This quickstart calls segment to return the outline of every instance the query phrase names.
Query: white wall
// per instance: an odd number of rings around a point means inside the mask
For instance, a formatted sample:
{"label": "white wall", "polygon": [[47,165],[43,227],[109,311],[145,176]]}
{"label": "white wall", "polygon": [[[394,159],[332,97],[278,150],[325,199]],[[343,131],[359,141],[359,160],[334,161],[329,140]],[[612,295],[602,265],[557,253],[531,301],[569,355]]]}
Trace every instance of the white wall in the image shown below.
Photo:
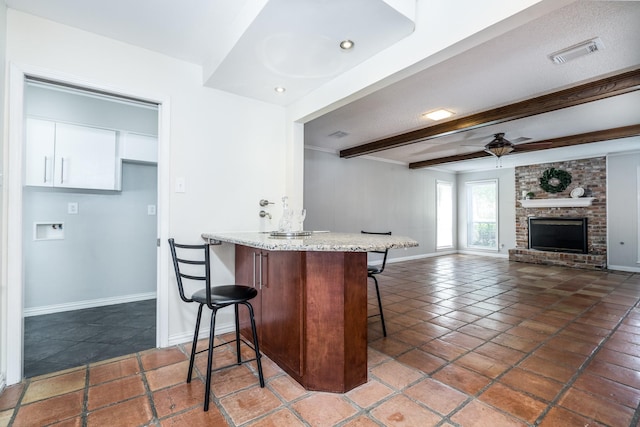
{"label": "white wall", "polygon": [[[212,230],[241,230],[258,229],[260,225],[258,201],[263,198],[275,199],[284,195],[286,170],[285,117],[283,108],[254,101],[203,87],[201,69],[195,65],[172,59],[162,55],[15,11],[8,10],[7,60],[16,66],[59,76],[147,99],[166,100],[165,110],[169,110],[170,139],[163,142],[170,145],[169,163],[163,166],[170,170],[170,184],[172,188],[176,177],[185,177],[186,193],[171,193],[168,202],[168,235],[186,243],[201,243],[200,233]],[[160,284],[169,288],[169,337],[178,340],[185,339],[192,331],[196,308],[187,306],[179,300],[172,271],[168,271],[169,283]],[[227,245],[215,249],[213,272],[215,282],[231,282],[233,278],[233,246]],[[223,316],[220,323],[230,325],[230,316]],[[167,258],[166,243],[160,253]]]}
{"label": "white wall", "polygon": [[389,252],[389,259],[425,256],[436,253],[436,179],[445,180],[453,183],[455,192],[455,175],[449,173],[426,170],[411,170],[405,165],[361,158],[341,159],[335,154],[309,149],[305,149],[304,204],[307,211],[305,229],[358,233],[362,230],[373,231],[392,231],[393,234],[407,236],[418,241],[420,247],[403,250],[393,250]]}
{"label": "white wall", "polygon": [[497,169],[485,171],[462,173],[457,176],[458,200],[458,250],[466,252],[481,252],[475,248],[470,251],[467,247],[467,205],[466,182],[498,179],[498,202],[499,206],[498,215],[499,229],[498,227],[499,251],[487,251],[482,253],[488,255],[495,254],[507,257],[509,249],[514,249],[516,244],[515,239],[515,170],[512,168],[495,168]]}
{"label": "white wall", "polygon": [[[612,269],[640,272],[640,151],[622,154],[607,156],[607,216],[608,266]],[[640,148],[640,138],[636,137],[637,143]]]}
{"label": "white wall", "polygon": [[[102,304],[154,298],[156,291],[156,241],[157,233],[156,216],[147,215],[147,206],[157,204],[157,166],[124,163],[122,173],[122,191],[99,191],[68,189],[53,189],[38,187],[25,187],[23,195],[24,301],[25,315],[41,314],[95,306]],[[33,231],[35,222],[64,222],[64,240],[34,240]],[[78,203],[78,214],[67,214],[68,202]]]}
{"label": "white wall", "polygon": [[[6,235],[5,230],[6,225],[5,204],[4,177],[5,173],[4,162],[6,144],[4,143],[5,139],[5,65],[6,43],[6,14],[7,10],[4,2],[0,2],[0,101],[0,133],[0,190],[2,194],[0,198],[0,240],[4,243],[0,245],[0,277],[4,277],[6,262],[5,251],[6,247],[5,240]],[[7,342],[7,289],[5,280],[0,280],[0,393],[5,385],[7,366],[6,354]]]}

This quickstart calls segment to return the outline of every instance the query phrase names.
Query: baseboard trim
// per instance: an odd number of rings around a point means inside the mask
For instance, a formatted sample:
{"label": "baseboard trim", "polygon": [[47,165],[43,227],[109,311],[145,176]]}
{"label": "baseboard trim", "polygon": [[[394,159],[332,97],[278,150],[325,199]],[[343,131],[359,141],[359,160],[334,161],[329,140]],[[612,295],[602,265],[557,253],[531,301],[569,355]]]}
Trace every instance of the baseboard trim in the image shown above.
{"label": "baseboard trim", "polygon": [[97,307],[132,302],[147,300],[156,298],[156,292],[151,292],[147,293],[144,293],[105,298],[75,302],[37,307],[25,308],[23,313],[24,317],[56,313]]}
{"label": "baseboard trim", "polygon": [[612,270],[625,272],[640,273],[640,267],[619,266],[617,265],[608,265],[607,268],[608,270]]}
{"label": "baseboard trim", "polygon": [[[172,346],[180,344],[191,343],[193,338],[193,332],[186,332],[184,333],[176,334],[169,336],[169,346]],[[216,335],[220,335],[235,331],[235,326],[233,322],[229,322],[225,324],[216,325]],[[209,335],[209,328],[203,329],[199,331],[198,339],[208,339]]]}
{"label": "baseboard trim", "polygon": [[[450,251],[434,252],[435,253],[422,254],[404,257],[388,258],[386,263],[394,263],[422,259],[436,257],[445,255],[449,255],[458,253],[455,249]],[[371,263],[374,264],[376,263]]]}
{"label": "baseboard trim", "polygon": [[493,252],[474,251],[466,250],[461,250],[457,251],[458,254],[471,255],[484,256],[488,257],[501,258],[508,259],[509,255],[508,254],[504,254]]}

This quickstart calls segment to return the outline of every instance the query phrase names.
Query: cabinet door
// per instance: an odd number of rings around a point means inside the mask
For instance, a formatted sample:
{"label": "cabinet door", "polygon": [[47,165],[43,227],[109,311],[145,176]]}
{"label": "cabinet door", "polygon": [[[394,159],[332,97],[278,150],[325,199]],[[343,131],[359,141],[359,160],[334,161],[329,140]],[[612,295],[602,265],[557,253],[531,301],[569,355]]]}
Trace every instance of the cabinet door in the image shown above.
{"label": "cabinet door", "polygon": [[261,345],[265,350],[278,364],[283,365],[300,377],[302,373],[302,330],[303,325],[302,308],[304,282],[302,278],[302,252],[276,251],[263,251],[263,274],[266,274],[266,280],[262,282],[261,320],[260,329]]}
{"label": "cabinet door", "polygon": [[116,131],[57,123],[56,128],[55,147],[54,186],[59,187],[112,190],[116,189],[117,178],[116,157]]}
{"label": "cabinet door", "polygon": [[[249,301],[254,309],[254,315],[258,331],[260,334],[261,293],[259,289],[259,279],[257,276],[259,270],[260,251],[256,249],[240,245],[236,245],[235,252],[235,283],[238,285],[250,286],[258,289],[258,296]],[[243,336],[250,341],[253,342],[250,322],[247,309],[244,306],[239,306],[240,330]]]}
{"label": "cabinet door", "polygon": [[50,121],[28,118],[26,122],[25,166],[25,185],[38,186],[46,186],[51,187],[53,184],[53,168],[55,133],[55,123]]}
{"label": "cabinet door", "polygon": [[121,140],[121,158],[124,160],[128,160],[149,163],[157,163],[157,138],[150,136],[131,133],[126,133]]}

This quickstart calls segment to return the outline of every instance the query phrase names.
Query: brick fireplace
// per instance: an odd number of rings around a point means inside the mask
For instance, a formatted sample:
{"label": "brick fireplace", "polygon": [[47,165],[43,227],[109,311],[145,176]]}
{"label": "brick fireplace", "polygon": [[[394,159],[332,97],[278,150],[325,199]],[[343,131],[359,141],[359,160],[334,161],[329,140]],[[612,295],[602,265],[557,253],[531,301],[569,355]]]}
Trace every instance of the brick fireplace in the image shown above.
{"label": "brick fireplace", "polygon": [[[607,234],[606,225],[606,157],[593,158],[516,167],[515,171],[516,205],[516,248],[509,250],[509,259],[514,261],[589,269],[606,269]],[[587,254],[542,251],[529,249],[528,218],[533,217],[584,217],[588,219],[587,234]],[[540,187],[539,179],[548,168],[563,170],[571,174],[573,180],[566,190],[560,193],[547,193]],[[572,203],[568,200],[560,200],[570,198],[570,191],[577,187],[582,187],[585,191],[584,197],[593,197],[591,206],[557,206],[523,207],[520,202],[525,192],[534,192],[534,204],[546,205],[548,201],[540,199],[549,199],[551,204]]]}

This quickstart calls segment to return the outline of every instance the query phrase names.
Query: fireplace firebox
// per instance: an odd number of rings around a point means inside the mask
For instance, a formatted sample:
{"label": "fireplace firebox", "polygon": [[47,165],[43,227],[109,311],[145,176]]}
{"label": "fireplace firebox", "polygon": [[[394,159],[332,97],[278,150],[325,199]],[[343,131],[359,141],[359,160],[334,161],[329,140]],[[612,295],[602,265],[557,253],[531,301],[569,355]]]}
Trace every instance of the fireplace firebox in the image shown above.
{"label": "fireplace firebox", "polygon": [[588,253],[587,240],[587,218],[561,217],[529,217],[529,248],[544,251],[576,253],[580,253],[584,254]]}

